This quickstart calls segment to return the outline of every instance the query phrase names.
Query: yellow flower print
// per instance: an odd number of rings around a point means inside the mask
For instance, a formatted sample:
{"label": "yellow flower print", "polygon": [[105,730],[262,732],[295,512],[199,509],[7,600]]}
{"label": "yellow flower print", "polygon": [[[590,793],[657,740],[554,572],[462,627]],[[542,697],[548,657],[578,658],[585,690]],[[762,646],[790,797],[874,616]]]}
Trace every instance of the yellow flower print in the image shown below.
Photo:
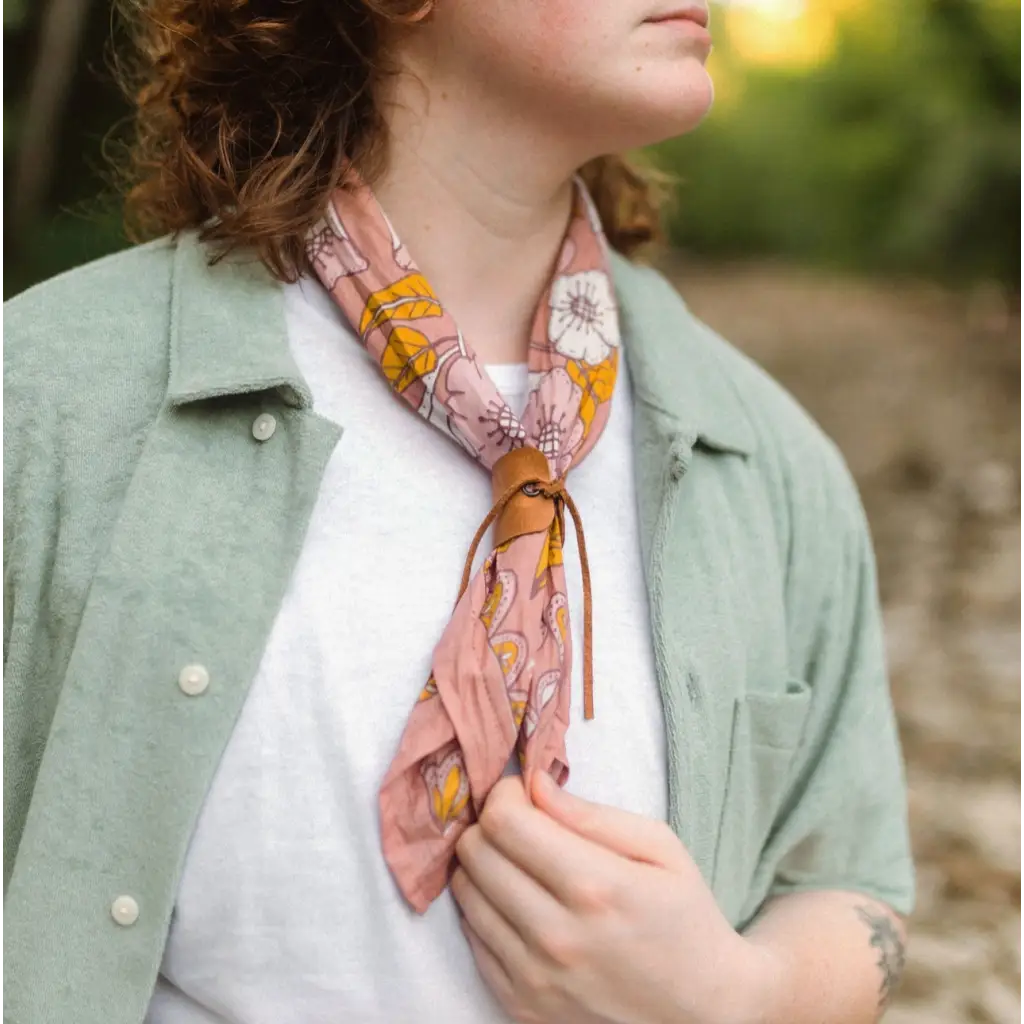
{"label": "yellow flower print", "polygon": [[580,418],[584,426],[584,437],[588,434],[600,403],[611,400],[617,375],[618,353],[616,349],[602,362],[590,365],[571,360],[565,366],[570,377],[582,392],[579,409]]}
{"label": "yellow flower print", "polygon": [[424,762],[421,771],[428,791],[432,816],[442,833],[446,832],[465,811],[470,795],[468,779],[460,750],[456,747],[433,757]]}
{"label": "yellow flower print", "polygon": [[525,691],[520,689],[511,689],[508,693],[510,708],[517,731],[521,725],[526,714],[529,694]]}
{"label": "yellow flower print", "polygon": [[401,393],[415,382],[433,371],[437,364],[437,356],[429,339],[422,333],[410,327],[400,325],[391,327],[386,344],[381,355],[381,367],[385,376],[397,392]]}
{"label": "yellow flower print", "polygon": [[480,620],[486,629],[490,630],[496,610],[501,602],[504,588],[502,582],[499,578],[486,600],[480,614]]}
{"label": "yellow flower print", "polygon": [[449,824],[463,809],[468,799],[468,795],[463,784],[463,771],[458,765],[453,765],[449,769],[441,786],[434,789],[432,795],[433,810],[436,818],[445,825]]}
{"label": "yellow flower print", "polygon": [[487,595],[479,616],[481,623],[490,635],[500,626],[514,600],[517,590],[517,583],[515,573],[510,570],[502,570],[497,573],[492,589]]}
{"label": "yellow flower print", "polygon": [[540,553],[534,579],[535,579],[534,591],[545,585],[547,572],[552,566],[562,565],[564,561],[561,532],[559,526],[558,517],[553,520]]}
{"label": "yellow flower print", "polygon": [[510,670],[514,666],[518,650],[518,646],[514,641],[506,640],[491,646],[497,656],[503,672],[507,676]]}
{"label": "yellow flower print", "polygon": [[370,332],[388,320],[413,320],[428,317],[438,317],[444,315],[440,302],[427,281],[421,274],[411,274],[396,282],[370,295],[366,303],[359,325],[360,336],[364,341]]}
{"label": "yellow flower print", "polygon": [[568,628],[568,607],[564,605],[557,608],[555,612],[555,622],[558,635],[561,639],[564,646]]}
{"label": "yellow flower print", "polygon": [[498,661],[505,679],[506,686],[511,687],[516,681],[523,670],[527,654],[528,646],[525,636],[519,632],[507,631],[495,635],[490,642],[490,646]]}

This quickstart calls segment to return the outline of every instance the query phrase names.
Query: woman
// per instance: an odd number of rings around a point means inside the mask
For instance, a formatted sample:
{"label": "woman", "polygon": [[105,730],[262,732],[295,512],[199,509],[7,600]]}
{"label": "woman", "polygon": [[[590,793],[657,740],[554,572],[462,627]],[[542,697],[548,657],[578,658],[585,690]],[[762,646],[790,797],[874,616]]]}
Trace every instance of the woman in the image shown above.
{"label": "woman", "polygon": [[902,768],[885,675],[872,554],[858,495],[836,451],[778,386],[694,319],[663,278],[626,258],[653,233],[654,195],[615,153],[693,129],[709,107],[707,10],[656,0],[305,0],[156,0],[136,17],[138,141],[129,213],[156,241],[43,284],[7,305],[5,460],[5,843],[7,1014],[17,1022],[624,1021],[873,1021],[897,984],[913,888]]}

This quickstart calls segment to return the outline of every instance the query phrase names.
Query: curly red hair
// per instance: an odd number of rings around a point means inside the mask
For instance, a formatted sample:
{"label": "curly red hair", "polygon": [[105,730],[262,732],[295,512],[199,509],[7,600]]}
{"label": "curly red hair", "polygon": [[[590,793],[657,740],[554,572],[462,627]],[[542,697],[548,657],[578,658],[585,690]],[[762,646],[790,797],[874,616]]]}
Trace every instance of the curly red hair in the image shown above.
{"label": "curly red hair", "polygon": [[[186,0],[120,0],[133,50],[119,62],[119,77],[134,109],[134,133],[127,164],[126,227],[136,241],[196,227],[219,254],[243,246],[254,250],[275,275],[288,281],[306,267],[302,240],[340,180],[345,159],[353,159],[370,182],[384,161],[384,124],[374,101],[376,81],[390,72],[382,40],[388,27],[428,16],[433,0]],[[665,194],[658,181],[620,156],[605,156],[582,167],[612,245],[628,255],[658,235],[660,206]]]}

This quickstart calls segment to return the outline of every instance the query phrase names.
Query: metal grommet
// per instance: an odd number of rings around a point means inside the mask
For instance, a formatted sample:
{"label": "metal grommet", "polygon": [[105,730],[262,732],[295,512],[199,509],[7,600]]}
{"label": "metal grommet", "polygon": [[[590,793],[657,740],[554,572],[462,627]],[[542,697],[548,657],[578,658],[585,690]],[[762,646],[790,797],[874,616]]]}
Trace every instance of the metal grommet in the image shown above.
{"label": "metal grommet", "polygon": [[522,486],[521,490],[523,494],[529,497],[534,497],[538,496],[542,493],[539,485],[535,483],[527,483]]}

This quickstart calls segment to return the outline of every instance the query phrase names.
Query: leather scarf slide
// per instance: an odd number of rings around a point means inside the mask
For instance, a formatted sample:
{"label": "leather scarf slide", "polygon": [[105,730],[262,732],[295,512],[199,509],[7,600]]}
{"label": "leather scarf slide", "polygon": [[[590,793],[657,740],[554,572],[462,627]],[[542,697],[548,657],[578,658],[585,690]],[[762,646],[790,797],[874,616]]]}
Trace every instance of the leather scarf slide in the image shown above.
{"label": "leather scarf slide", "polygon": [[[596,444],[608,419],[619,359],[619,327],[605,240],[595,208],[581,180],[575,179],[573,209],[553,272],[536,310],[529,339],[529,396],[521,417],[514,414],[401,241],[368,187],[352,174],[306,239],[310,263],[393,391],[491,473],[494,504],[469,547],[457,603],[433,653],[430,670],[378,793],[383,854],[400,890],[414,909],[422,914],[448,883],[456,840],[477,816],[514,753],[528,782],[532,771],[547,771],[563,786],[568,776],[565,736],[569,721],[572,645],[563,561],[566,509],[577,532],[584,589],[583,674],[585,718],[593,717],[589,567],[578,511],[566,489],[566,477]],[[471,572],[477,545],[493,523],[492,549],[475,575]]]}

